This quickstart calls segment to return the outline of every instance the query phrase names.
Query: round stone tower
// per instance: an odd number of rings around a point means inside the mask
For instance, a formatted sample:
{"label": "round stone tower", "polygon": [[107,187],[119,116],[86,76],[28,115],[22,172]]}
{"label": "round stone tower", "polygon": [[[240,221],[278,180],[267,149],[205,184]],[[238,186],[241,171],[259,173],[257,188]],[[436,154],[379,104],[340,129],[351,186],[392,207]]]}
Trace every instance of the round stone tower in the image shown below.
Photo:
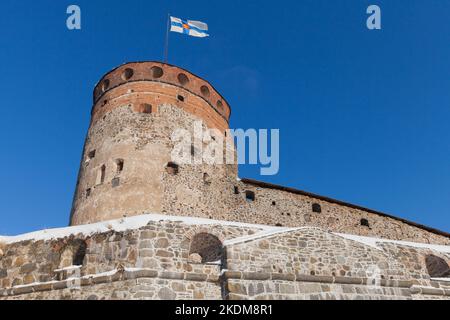
{"label": "round stone tower", "polygon": [[[194,209],[197,216],[211,216],[214,210],[220,210],[217,205],[207,199],[220,195],[222,187],[236,181],[237,165],[180,165],[172,161],[171,154],[174,147],[173,132],[179,128],[193,132],[194,124],[202,121],[203,129],[217,129],[225,138],[230,114],[230,107],[223,97],[205,80],[181,68],[158,62],[135,62],[125,64],[107,73],[95,87],[90,126],[86,138],[72,208],[70,221],[71,225],[83,224],[147,213],[191,214]],[[192,153],[197,152],[193,146]],[[203,207],[197,206],[203,203]]]}

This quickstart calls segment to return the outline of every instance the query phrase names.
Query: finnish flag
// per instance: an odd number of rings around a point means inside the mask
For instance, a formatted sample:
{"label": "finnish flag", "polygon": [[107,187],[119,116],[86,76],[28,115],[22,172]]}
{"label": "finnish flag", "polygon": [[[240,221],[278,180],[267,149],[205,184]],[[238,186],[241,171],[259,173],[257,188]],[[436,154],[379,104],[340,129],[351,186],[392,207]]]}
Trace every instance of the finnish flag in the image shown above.
{"label": "finnish flag", "polygon": [[199,21],[195,21],[189,20],[186,21],[179,18],[170,17],[170,31],[174,32],[183,33],[191,36],[198,37],[207,37],[210,35],[207,33],[208,29],[207,24]]}

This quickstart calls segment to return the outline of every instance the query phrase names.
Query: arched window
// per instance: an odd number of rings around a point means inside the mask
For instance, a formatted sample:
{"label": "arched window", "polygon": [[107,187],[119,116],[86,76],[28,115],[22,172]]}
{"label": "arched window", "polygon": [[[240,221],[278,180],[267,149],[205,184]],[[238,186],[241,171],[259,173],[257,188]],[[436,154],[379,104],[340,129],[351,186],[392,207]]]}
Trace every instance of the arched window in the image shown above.
{"label": "arched window", "polygon": [[126,81],[130,79],[133,75],[134,74],[134,70],[130,68],[126,68],[123,72],[121,76],[122,79]]}
{"label": "arched window", "polygon": [[183,73],[179,73],[177,77],[179,82],[181,85],[185,85],[189,82],[189,78]]}
{"label": "arched window", "polygon": [[162,68],[157,66],[154,66],[150,69],[152,77],[156,79],[162,77],[164,73]]}
{"label": "arched window", "polygon": [[207,86],[203,85],[204,86],[201,86],[200,90],[203,96],[208,97],[209,97],[210,93],[209,88]]}
{"label": "arched window", "polygon": [[201,257],[201,263],[216,262],[221,260],[223,256],[223,245],[221,241],[215,236],[211,234],[204,232],[203,233],[199,233],[194,236],[191,241],[189,255],[197,255]]}
{"label": "arched window", "polygon": [[109,79],[105,79],[102,83],[102,91],[104,92],[108,89],[110,85],[110,81]]}

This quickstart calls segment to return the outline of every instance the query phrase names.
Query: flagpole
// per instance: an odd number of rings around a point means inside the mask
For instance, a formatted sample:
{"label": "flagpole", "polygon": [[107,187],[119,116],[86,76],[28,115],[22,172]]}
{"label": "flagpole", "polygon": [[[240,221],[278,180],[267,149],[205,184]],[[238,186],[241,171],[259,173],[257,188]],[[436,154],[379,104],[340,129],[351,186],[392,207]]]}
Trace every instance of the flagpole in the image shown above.
{"label": "flagpole", "polygon": [[169,37],[170,19],[170,12],[168,15],[167,23],[166,36],[165,43],[164,58],[164,62],[167,63],[168,61],[168,53],[169,41]]}

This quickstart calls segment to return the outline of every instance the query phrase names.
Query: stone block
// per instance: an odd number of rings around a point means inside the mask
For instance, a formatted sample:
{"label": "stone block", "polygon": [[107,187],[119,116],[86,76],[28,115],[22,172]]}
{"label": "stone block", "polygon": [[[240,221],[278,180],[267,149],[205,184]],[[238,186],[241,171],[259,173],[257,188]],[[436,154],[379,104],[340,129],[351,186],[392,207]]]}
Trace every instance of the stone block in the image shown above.
{"label": "stone block", "polygon": [[169,288],[165,287],[162,287],[158,292],[158,297],[163,300],[174,300],[176,297],[176,293],[175,295],[174,291]]}
{"label": "stone block", "polygon": [[245,295],[247,295],[247,290],[245,285],[241,283],[233,281],[234,282],[228,282],[227,287],[228,291],[231,293]]}

